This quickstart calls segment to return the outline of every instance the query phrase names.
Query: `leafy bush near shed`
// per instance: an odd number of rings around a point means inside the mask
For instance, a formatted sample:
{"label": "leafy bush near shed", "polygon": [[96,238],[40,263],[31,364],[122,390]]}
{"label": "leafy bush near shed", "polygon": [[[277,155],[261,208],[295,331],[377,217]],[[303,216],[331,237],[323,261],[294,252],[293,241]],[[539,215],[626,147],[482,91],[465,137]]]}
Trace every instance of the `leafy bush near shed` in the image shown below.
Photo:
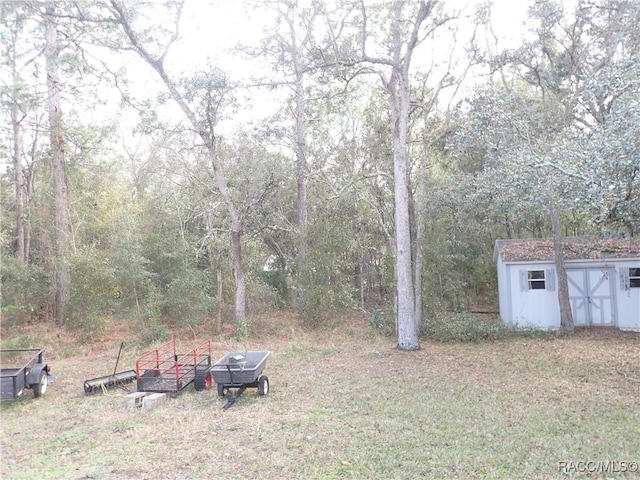
{"label": "leafy bush near shed", "polygon": [[436,341],[443,342],[451,342],[455,341],[464,342],[477,342],[483,340],[493,340],[505,338],[514,335],[516,331],[513,327],[507,326],[499,322],[491,321],[487,321],[484,316],[462,312],[439,312],[428,317],[422,324],[422,334]]}
{"label": "leafy bush near shed", "polygon": [[520,327],[516,329],[518,336],[527,338],[546,339],[550,339],[558,337],[561,333],[557,331],[530,326],[525,327]]}

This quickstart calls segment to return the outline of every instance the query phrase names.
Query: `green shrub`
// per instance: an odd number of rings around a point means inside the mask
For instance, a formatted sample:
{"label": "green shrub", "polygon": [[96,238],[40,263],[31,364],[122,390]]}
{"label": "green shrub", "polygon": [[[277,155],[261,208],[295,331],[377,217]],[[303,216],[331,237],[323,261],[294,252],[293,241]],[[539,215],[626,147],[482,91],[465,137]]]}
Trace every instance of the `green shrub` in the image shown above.
{"label": "green shrub", "polygon": [[304,292],[299,299],[300,309],[304,323],[309,326],[317,327],[325,323],[335,316],[336,313],[352,308],[354,304],[352,296],[353,288],[349,285],[334,285],[322,283],[308,285]]}
{"label": "green shrub", "polygon": [[234,334],[234,339],[241,341],[248,339],[250,334],[251,326],[251,320],[247,317],[242,317],[239,322],[236,323]]}
{"label": "green shrub", "polygon": [[30,313],[30,309],[23,305],[3,305],[0,310],[3,317],[3,325],[5,326],[14,327],[18,326],[21,320],[27,318]]}
{"label": "green shrub", "polygon": [[393,312],[378,308],[373,308],[368,312],[369,318],[368,326],[374,331],[383,335],[390,336],[394,334],[395,330],[395,320]]}
{"label": "green shrub", "polygon": [[12,349],[31,348],[39,342],[34,337],[30,335],[20,335],[10,338],[2,338],[2,349]]}
{"label": "green shrub", "polygon": [[153,322],[154,323],[146,323],[142,324],[142,329],[137,335],[137,343],[143,347],[155,343],[164,342],[168,337],[168,331],[166,327],[162,324]]}
{"label": "green shrub", "polygon": [[213,288],[209,272],[192,268],[182,271],[179,275],[173,279],[167,287],[163,300],[163,312],[170,318],[181,324],[194,325],[199,323],[209,318],[213,307],[215,303],[215,299],[210,293]]}
{"label": "green shrub", "polygon": [[81,344],[89,344],[96,338],[102,336],[107,330],[110,318],[109,316],[92,313],[90,313],[80,316],[73,316],[67,319],[65,323],[65,326],[72,330],[78,330],[82,332],[82,334],[79,340]]}
{"label": "green shrub", "polygon": [[279,309],[284,307],[286,303],[284,298],[278,290],[269,283],[264,281],[266,277],[260,274],[254,275],[250,272],[245,276],[247,300],[247,304],[251,313],[259,313],[271,310],[275,308]]}
{"label": "green shrub", "polygon": [[46,304],[49,297],[50,279],[49,275],[39,265],[32,265],[26,266],[20,263],[16,257],[5,255],[0,263],[2,302],[2,313],[6,320],[19,322],[25,320],[34,315]]}
{"label": "green shrub", "polygon": [[149,270],[151,266],[149,261],[137,252],[136,247],[129,250],[117,251],[111,259],[113,266],[113,271],[115,286],[114,294],[117,300],[115,312],[122,317],[133,316],[139,319],[143,317],[151,318],[156,316],[158,306],[156,293],[157,289],[154,283],[155,275]]}
{"label": "green shrub", "polygon": [[512,327],[507,326],[500,322],[492,321],[486,321],[482,316],[475,314],[451,312],[440,312],[440,313],[430,316],[422,323],[422,334],[436,341],[445,342],[459,341],[462,342],[477,342],[483,340],[493,340],[505,338],[513,335],[515,331]]}
{"label": "green shrub", "polygon": [[65,325],[69,328],[82,331],[84,340],[88,341],[104,333],[111,313],[116,307],[118,299],[118,291],[114,277],[114,271],[108,258],[102,253],[93,249],[78,251],[72,258],[70,263],[71,285],[70,297],[65,307]]}
{"label": "green shrub", "polygon": [[81,355],[81,351],[79,350],[78,346],[74,345],[65,345],[60,348],[57,352],[59,358],[66,358],[75,357]]}
{"label": "green shrub", "polygon": [[355,261],[358,245],[354,238],[353,225],[353,215],[357,214],[353,202],[341,197],[335,204],[327,205],[327,209],[309,221],[307,236],[308,241],[306,262],[302,271],[298,273],[294,292],[296,305],[305,324],[313,327],[326,325],[333,322],[340,313],[354,308],[357,288],[354,282]]}
{"label": "green shrub", "polygon": [[526,327],[518,327],[516,330],[516,334],[522,337],[529,338],[548,339],[555,338],[560,334],[556,331],[544,329],[538,327],[528,326]]}
{"label": "green shrub", "polygon": [[327,259],[324,263],[320,262],[309,264],[297,292],[297,301],[303,322],[309,326],[316,327],[325,324],[334,318],[338,313],[353,308],[355,289],[350,277],[342,270],[340,262],[333,262]]}
{"label": "green shrub", "polygon": [[[283,269],[282,270],[264,271],[265,270],[259,271],[258,276],[265,287],[261,291],[267,295],[264,299],[268,301],[278,308],[282,308],[290,302],[290,294],[288,284],[289,272]],[[262,294],[257,299],[259,302],[263,298]]]}

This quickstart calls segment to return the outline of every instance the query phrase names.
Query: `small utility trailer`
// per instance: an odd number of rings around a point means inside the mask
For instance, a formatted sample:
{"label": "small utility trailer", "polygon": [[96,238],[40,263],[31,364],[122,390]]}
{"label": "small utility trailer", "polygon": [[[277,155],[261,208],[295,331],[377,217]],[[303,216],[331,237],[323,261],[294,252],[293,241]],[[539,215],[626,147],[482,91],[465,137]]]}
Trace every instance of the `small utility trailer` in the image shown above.
{"label": "small utility trailer", "polygon": [[[244,391],[247,388],[257,388],[259,395],[266,395],[269,391],[269,381],[267,375],[261,375],[266,365],[266,360],[270,353],[269,351],[249,351],[245,352],[231,352],[226,354],[211,367],[211,372],[214,380],[217,384],[217,391],[219,396],[228,398],[223,410],[229,408]],[[230,392],[232,388],[237,388],[235,395]]]}
{"label": "small utility trailer", "polygon": [[159,393],[172,392],[180,392],[190,384],[193,383],[196,390],[200,391],[210,388],[212,383],[210,370],[211,366],[211,343],[209,339],[186,353],[182,354],[177,353],[175,339],[174,339],[142,355],[137,359],[135,371],[138,392],[155,392]]}
{"label": "small utility trailer", "polygon": [[40,397],[45,394],[49,383],[50,368],[43,360],[44,348],[32,348],[28,349],[0,349],[1,379],[1,400],[12,400],[17,398],[22,395],[25,389],[32,389],[35,398]]}

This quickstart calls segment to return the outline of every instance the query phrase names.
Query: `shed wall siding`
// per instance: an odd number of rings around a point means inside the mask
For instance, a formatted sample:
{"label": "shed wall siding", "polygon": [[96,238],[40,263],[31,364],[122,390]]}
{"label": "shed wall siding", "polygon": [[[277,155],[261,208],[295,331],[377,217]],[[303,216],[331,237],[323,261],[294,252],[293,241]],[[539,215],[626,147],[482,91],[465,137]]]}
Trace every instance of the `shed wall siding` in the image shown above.
{"label": "shed wall siding", "polygon": [[510,323],[514,324],[520,327],[534,327],[548,329],[560,328],[560,316],[557,291],[539,290],[527,290],[521,291],[520,284],[520,270],[547,270],[551,269],[555,272],[553,265],[539,263],[535,264],[507,264],[508,287],[511,293]]}
{"label": "shed wall siding", "polygon": [[620,329],[640,331],[640,288],[628,288],[623,281],[625,275],[628,275],[629,268],[640,268],[640,262],[628,261],[615,264],[615,276],[614,280],[618,307],[618,326]]}
{"label": "shed wall siding", "polygon": [[[531,263],[519,262],[506,263],[498,257],[497,266],[499,305],[500,315],[503,322],[521,327],[531,326],[541,328],[556,329],[560,328],[560,315],[557,288],[552,291],[544,290],[521,290],[520,271],[525,270],[552,270],[556,275],[554,263],[540,262]],[[629,268],[640,268],[640,262],[633,260],[612,260],[605,261],[567,261],[567,269],[574,271],[581,269],[590,270],[599,269],[611,276],[611,308],[612,324],[620,329],[640,331],[640,288],[629,288],[624,282],[624,275],[628,273]]]}
{"label": "shed wall siding", "polygon": [[499,306],[499,313],[504,322],[508,324],[512,324],[511,307],[511,289],[509,288],[507,274],[507,267],[505,263],[500,260],[497,263],[497,276],[499,295],[498,294]]}

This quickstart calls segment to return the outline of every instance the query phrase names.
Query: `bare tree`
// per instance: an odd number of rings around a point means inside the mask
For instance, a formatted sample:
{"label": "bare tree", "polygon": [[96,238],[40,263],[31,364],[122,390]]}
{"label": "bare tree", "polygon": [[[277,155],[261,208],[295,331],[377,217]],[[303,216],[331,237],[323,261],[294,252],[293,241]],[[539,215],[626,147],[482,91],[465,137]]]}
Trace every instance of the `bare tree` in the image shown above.
{"label": "bare tree", "polygon": [[312,55],[314,45],[313,26],[321,5],[315,2],[308,8],[302,8],[297,1],[279,0],[275,2],[265,1],[263,5],[277,12],[277,21],[279,25],[282,20],[282,31],[269,32],[263,42],[258,54],[269,57],[275,58],[274,69],[282,73],[283,79],[265,79],[260,81],[260,85],[267,85],[272,88],[285,85],[293,90],[293,105],[291,109],[295,123],[295,131],[292,145],[295,156],[296,173],[297,253],[297,272],[299,288],[297,290],[302,296],[307,286],[302,277],[306,269],[308,244],[308,211],[307,188],[308,167],[307,160],[307,92],[305,92],[308,74],[318,68]]}
{"label": "bare tree", "polygon": [[246,301],[242,237],[243,233],[241,217],[236,206],[228,187],[223,166],[218,153],[215,129],[217,114],[221,99],[215,96],[213,90],[218,86],[210,83],[204,95],[204,110],[203,115],[199,117],[178,88],[176,82],[171,79],[165,68],[165,60],[171,46],[178,39],[180,17],[185,0],[175,3],[174,29],[173,33],[164,47],[162,53],[154,55],[135,31],[132,24],[130,15],[123,2],[116,0],[110,0],[110,5],[116,21],[122,28],[135,52],[157,73],[169,92],[188,120],[194,130],[204,142],[214,174],[216,184],[221,194],[231,221],[231,236],[234,265],[235,295],[235,321],[239,322],[245,317]]}
{"label": "bare tree", "polygon": [[[297,217],[300,240],[298,246],[297,267],[299,276],[303,273],[306,265],[307,249],[307,177],[306,144],[305,140],[306,130],[306,108],[305,85],[305,69],[302,64],[303,52],[303,45],[298,38],[295,15],[296,11],[295,5],[291,3],[287,5],[287,13],[282,15],[289,26],[290,40],[290,54],[293,67],[295,91],[295,113],[296,127],[295,144],[296,166],[297,202]],[[306,43],[309,37],[301,42]]]}
{"label": "bare tree", "polygon": [[398,348],[405,350],[415,350],[420,348],[419,337],[420,318],[417,317],[413,276],[411,227],[409,203],[409,166],[407,146],[407,138],[410,109],[411,65],[415,49],[436,29],[448,20],[437,18],[434,13],[438,0],[419,1],[411,16],[407,15],[405,10],[415,3],[398,0],[393,6],[388,47],[390,53],[389,57],[379,57],[369,56],[366,49],[369,35],[366,6],[361,2],[361,13],[363,22],[361,56],[356,63],[366,63],[384,68],[377,71],[387,96],[389,111],[393,129],[394,199],[395,227],[395,256],[397,311],[397,328]]}

